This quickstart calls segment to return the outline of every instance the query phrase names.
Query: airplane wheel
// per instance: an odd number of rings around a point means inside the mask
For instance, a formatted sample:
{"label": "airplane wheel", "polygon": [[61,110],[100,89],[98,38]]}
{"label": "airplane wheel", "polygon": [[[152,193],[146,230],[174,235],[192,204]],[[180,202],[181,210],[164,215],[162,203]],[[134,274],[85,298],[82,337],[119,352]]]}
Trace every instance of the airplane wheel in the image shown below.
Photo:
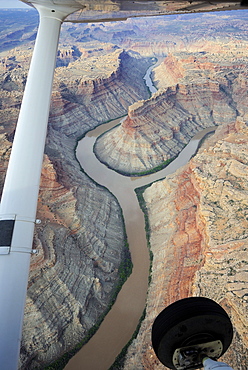
{"label": "airplane wheel", "polygon": [[175,350],[184,346],[189,346],[212,341],[219,340],[222,342],[223,348],[221,355],[225,353],[231,343],[233,335],[233,330],[231,322],[225,310],[218,304],[210,299],[203,297],[190,297],[175,302],[168,306],[158,315],[153,324],[152,331],[152,344],[155,352],[159,360],[166,366],[171,369],[176,369],[173,363],[173,355]]}

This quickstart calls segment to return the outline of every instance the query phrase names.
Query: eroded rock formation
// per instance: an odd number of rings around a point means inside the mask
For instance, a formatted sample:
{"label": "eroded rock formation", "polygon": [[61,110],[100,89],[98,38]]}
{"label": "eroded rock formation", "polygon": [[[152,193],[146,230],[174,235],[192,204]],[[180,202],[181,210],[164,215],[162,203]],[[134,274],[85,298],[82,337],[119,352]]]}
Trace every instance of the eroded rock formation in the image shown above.
{"label": "eroded rock formation", "polygon": [[[32,259],[24,324],[20,362],[23,369],[43,366],[55,359],[66,350],[72,348],[85,336],[87,332],[107,309],[113,294],[113,289],[118,283],[118,268],[122,260],[128,257],[128,252],[123,247],[125,243],[125,235],[123,231],[122,216],[117,201],[104,189],[100,188],[89,180],[80,170],[79,166],[73,157],[73,140],[67,141],[63,137],[63,143],[50,136],[53,141],[53,147],[48,149],[50,159],[47,154],[44,159],[37,216],[42,220],[41,225],[36,228],[34,246],[40,253]],[[65,156],[63,162],[56,156],[55,152],[61,145]]]}
{"label": "eroded rock formation", "polygon": [[[166,161],[175,157],[196,133],[204,128],[219,125],[225,122],[231,122],[236,116],[236,110],[232,100],[227,92],[223,90],[219,84],[210,82],[200,83],[194,83],[188,85],[178,84],[175,86],[159,91],[148,100],[136,103],[129,107],[128,116],[121,125],[105,134],[98,139],[95,146],[95,152],[98,158],[112,168],[125,174],[136,174],[150,170],[162,164]],[[224,110],[225,115],[221,114]]]}
{"label": "eroded rock formation", "polygon": [[158,361],[151,346],[151,327],[155,318],[162,309],[176,300],[194,295],[206,296],[220,303],[228,312],[232,320],[235,332],[233,343],[223,359],[236,369],[245,370],[247,366],[248,347],[247,336],[248,325],[247,316],[248,311],[247,298],[248,294],[247,281],[248,272],[247,265],[247,236],[247,212],[248,208],[247,201],[248,125],[243,119],[238,118],[235,123],[225,125],[219,128],[213,136],[205,142],[195,157],[185,166],[165,179],[155,183],[145,190],[144,194],[149,220],[151,250],[153,254],[151,282],[148,294],[146,316],[137,338],[130,347],[124,369],[161,369],[165,368]]}
{"label": "eroded rock formation", "polygon": [[199,52],[182,52],[169,55],[159,67],[155,68],[153,75],[156,85],[159,89],[150,99],[137,102],[129,107],[128,115],[121,125],[113,129],[99,138],[95,146],[95,153],[100,160],[111,168],[125,174],[136,174],[151,170],[176,156],[189,141],[192,136],[203,128],[232,122],[240,114],[244,114],[247,109],[248,96],[246,88],[247,82],[247,65],[246,59],[242,58],[242,64],[238,58],[238,54],[246,55],[246,51],[241,48],[239,42],[234,49],[234,42],[227,44],[216,45],[216,51],[209,52],[209,44],[205,44],[205,51]]}
{"label": "eroded rock formation", "polygon": [[[142,97],[148,97],[148,92],[142,79],[150,60],[141,58],[137,53],[132,55],[122,50],[107,46],[105,54],[101,59],[94,50],[95,68],[91,69],[94,60],[88,60],[81,71],[80,55],[66,67],[58,67],[56,71],[50,118],[41,179],[37,216],[43,222],[35,228],[34,247],[40,252],[32,257],[21,348],[20,369],[42,368],[75,346],[99,320],[108,309],[119,286],[119,268],[122,262],[130,259],[126,244],[126,238],[121,210],[117,201],[106,189],[97,185],[82,172],[75,158],[74,150],[77,138],[98,124],[121,115],[126,111],[129,104]],[[0,178],[2,186],[13,139],[15,122],[17,118],[26,78],[30,53],[22,59],[20,50],[15,54],[4,58],[2,65],[1,90],[1,163]],[[128,68],[135,72],[135,79],[128,74]]]}
{"label": "eroded rock formation", "polygon": [[[82,56],[74,62],[69,64],[67,68],[63,67],[56,69],[55,80],[55,92],[52,103],[51,122],[52,127],[71,136],[79,134],[78,129],[78,121],[82,126],[81,134],[103,122],[122,116],[126,113],[127,107],[142,96],[148,97],[149,93],[142,79],[150,63],[149,59],[143,59],[136,53],[128,53],[120,49],[114,49],[110,53],[101,55],[94,55],[86,59]],[[72,115],[76,118],[74,127],[71,119]]]}

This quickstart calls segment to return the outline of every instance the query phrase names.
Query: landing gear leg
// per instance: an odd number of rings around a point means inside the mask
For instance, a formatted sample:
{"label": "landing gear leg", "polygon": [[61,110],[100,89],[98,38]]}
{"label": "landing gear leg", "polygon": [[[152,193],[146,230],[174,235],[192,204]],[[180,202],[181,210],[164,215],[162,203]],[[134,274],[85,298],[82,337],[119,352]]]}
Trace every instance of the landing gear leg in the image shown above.
{"label": "landing gear leg", "polygon": [[232,370],[234,369],[225,363],[223,362],[218,362],[206,357],[206,358],[203,359],[204,370]]}

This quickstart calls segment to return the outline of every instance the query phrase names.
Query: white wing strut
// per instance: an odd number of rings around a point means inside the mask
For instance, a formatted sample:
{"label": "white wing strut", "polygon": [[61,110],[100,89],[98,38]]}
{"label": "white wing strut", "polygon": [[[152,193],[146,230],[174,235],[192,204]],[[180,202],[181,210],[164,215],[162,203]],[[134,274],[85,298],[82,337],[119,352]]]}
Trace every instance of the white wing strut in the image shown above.
{"label": "white wing strut", "polygon": [[29,269],[32,246],[41,171],[47,127],[53,78],[61,23],[66,16],[77,9],[69,7],[57,6],[52,8],[35,5],[40,15],[40,23],[23,99],[15,135],[0,206],[0,290],[1,294],[0,305],[0,366],[2,370],[17,370],[18,364],[22,325],[26,296]]}

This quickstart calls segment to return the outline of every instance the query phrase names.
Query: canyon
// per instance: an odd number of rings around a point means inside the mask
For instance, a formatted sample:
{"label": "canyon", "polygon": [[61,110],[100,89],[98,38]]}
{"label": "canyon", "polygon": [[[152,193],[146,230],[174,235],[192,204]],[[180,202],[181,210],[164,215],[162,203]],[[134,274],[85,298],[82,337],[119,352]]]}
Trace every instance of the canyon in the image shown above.
{"label": "canyon", "polygon": [[[42,172],[37,216],[42,222],[35,229],[34,247],[40,252],[32,257],[20,359],[20,369],[44,368],[66,352],[73,349],[105,315],[123,281],[118,281],[121,270],[127,276],[130,272],[131,264],[121,210],[117,200],[107,189],[98,185],[82,172],[74,152],[77,140],[90,129],[115,118],[129,114],[121,125],[105,134],[96,142],[95,151],[102,161],[119,172],[136,175],[143,171],[149,171],[178,155],[193,135],[204,128],[219,125],[216,133],[202,143],[200,150],[185,167],[148,187],[143,193],[149,225],[149,239],[153,256],[151,264],[151,281],[148,294],[146,312],[137,337],[131,345],[124,360],[123,369],[162,369],[151,348],[150,329],[155,316],[168,304],[178,299],[192,295],[203,295],[218,301],[230,314],[235,330],[234,342],[224,359],[237,369],[245,370],[247,362],[247,255],[246,251],[247,173],[247,35],[246,16],[243,11],[232,14],[176,16],[160,18],[155,22],[148,19],[104,24],[63,24],[55,75],[43,168]],[[35,25],[29,28],[29,38],[23,35],[17,47],[18,33],[12,33],[8,44],[2,32],[2,41],[6,48],[1,54],[1,87],[0,134],[1,145],[0,184],[2,188],[33,45]],[[158,91],[151,97],[142,78],[155,56],[160,64],[153,70],[152,77]],[[24,27],[16,25],[15,32]]]}
{"label": "canyon", "polygon": [[98,139],[94,149],[98,158],[109,167],[120,172],[133,175],[149,171],[169,160],[175,158],[182,149],[196,133],[204,128],[233,122],[238,115],[242,114],[246,108],[247,94],[244,87],[247,80],[247,70],[246,47],[231,42],[227,45],[217,44],[209,42],[203,47],[201,52],[178,52],[169,54],[161,64],[154,69],[153,76],[155,85],[158,89],[157,93],[147,100],[136,102],[128,108],[128,115],[123,123]]}
{"label": "canyon", "polygon": [[[55,360],[65,352],[71,350],[88,335],[89,330],[100,322],[112,304],[118,291],[132,269],[121,209],[115,197],[106,189],[98,185],[82,172],[75,158],[74,149],[78,138],[82,137],[90,128],[124,114],[128,106],[138,99],[150,96],[142,78],[150,63],[149,58],[143,58],[136,53],[126,52],[119,48],[105,46],[105,57],[92,46],[87,48],[87,52],[92,55],[84,65],[85,74],[81,71],[79,79],[80,55],[84,56],[86,51],[82,50],[74,57],[71,53],[59,52],[59,60],[63,59],[64,54],[71,59],[68,67],[60,64],[68,64],[68,59],[63,63],[59,62],[55,74],[54,85],[40,188],[37,216],[42,222],[36,227],[33,247],[38,251],[31,263],[21,347],[20,369],[43,367]],[[11,148],[14,132],[32,49],[21,46],[3,57],[1,67],[1,186],[2,186]],[[95,75],[91,68],[95,61]],[[135,78],[130,75],[130,69],[135,73]],[[91,101],[91,108],[87,108]]]}
{"label": "canyon", "polygon": [[151,280],[147,299],[146,316],[142,324],[138,335],[129,348],[124,369],[162,369],[166,368],[156,358],[151,345],[151,329],[154,319],[166,306],[175,301],[190,296],[203,296],[208,297],[220,303],[228,313],[234,326],[234,339],[229,349],[222,359],[235,369],[246,370],[248,353],[247,332],[247,203],[247,122],[238,117],[236,121],[219,127],[214,135],[205,140],[198,152],[185,166],[163,180],[154,183],[145,190],[143,194],[149,222],[149,236],[151,251],[153,256],[152,265]]}
{"label": "canyon", "polygon": [[151,98],[134,103],[128,110],[128,115],[120,125],[102,135],[95,144],[94,151],[98,158],[109,167],[123,174],[136,176],[146,171],[152,170],[178,154],[194,134],[206,127],[219,126],[215,134],[203,142],[198,154],[192,158],[189,164],[163,180],[155,182],[143,192],[144,203],[143,208],[148,221],[147,231],[153,257],[151,264],[151,280],[147,299],[146,314],[136,339],[132,343],[125,358],[124,369],[164,369],[155,356],[151,343],[151,327],[156,316],[168,305],[176,300],[190,296],[206,296],[218,302],[226,309],[234,325],[234,340],[228,352],[223,356],[223,360],[235,368],[245,370],[247,366],[247,263],[247,175],[247,91],[245,87],[247,83],[247,59],[245,41],[240,42],[231,40],[229,44],[214,41],[203,44],[197,42],[194,48],[169,54],[159,66],[154,68],[152,75],[154,83],[158,90]]}

